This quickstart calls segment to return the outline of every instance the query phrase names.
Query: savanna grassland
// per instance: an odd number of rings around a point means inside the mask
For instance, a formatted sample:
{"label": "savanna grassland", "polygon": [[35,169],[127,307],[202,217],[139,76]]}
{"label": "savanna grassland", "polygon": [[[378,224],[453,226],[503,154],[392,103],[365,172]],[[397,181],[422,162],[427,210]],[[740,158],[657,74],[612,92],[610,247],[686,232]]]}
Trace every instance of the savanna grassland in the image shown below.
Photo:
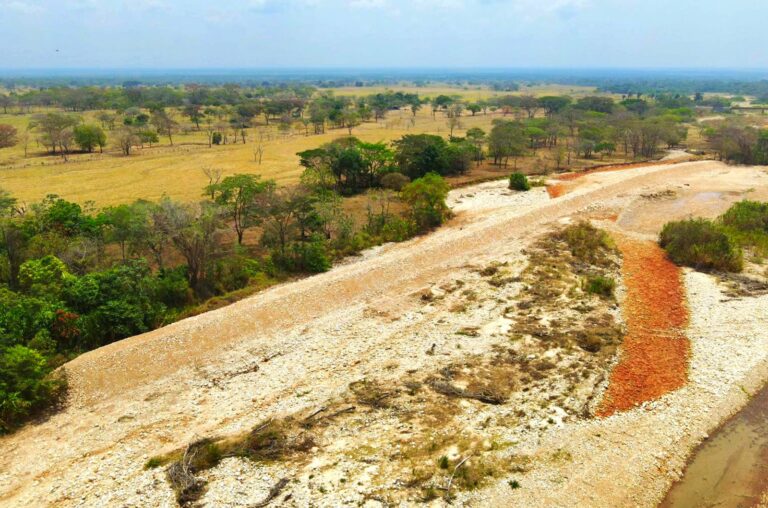
{"label": "savanna grassland", "polygon": [[[161,135],[159,143],[139,149],[126,158],[110,141],[103,153],[69,154],[67,163],[59,156],[50,155],[36,142],[34,133],[29,133],[27,144],[28,156],[24,158],[24,141],[11,148],[0,149],[0,186],[22,201],[33,202],[53,193],[77,203],[92,202],[98,207],[127,203],[139,199],[157,200],[163,195],[185,201],[199,201],[202,188],[210,182],[201,170],[206,167],[220,168],[223,176],[239,173],[255,173],[283,185],[296,184],[303,170],[296,154],[350,134],[346,128],[326,129],[325,134],[305,135],[304,126],[297,124],[287,131],[280,131],[277,127],[263,125],[247,129],[246,143],[239,142],[209,147],[205,132],[196,130],[193,124],[176,111],[173,118],[181,124],[181,131],[174,136],[174,147]],[[407,109],[389,112],[383,120],[364,122],[351,130],[353,135],[367,142],[389,142],[408,134],[430,133],[448,136],[450,130],[444,112],[434,115],[426,105],[414,117]],[[466,101],[491,98],[507,94],[482,87],[469,89],[447,86],[425,87],[347,87],[334,90],[339,96],[366,95],[392,90],[418,94],[423,98],[445,95],[457,96]],[[500,111],[475,114],[465,111],[454,135],[463,136],[469,128],[478,127],[490,132],[494,118],[514,119],[514,115],[503,116]],[[523,90],[536,96],[568,94],[576,98],[594,93],[595,88],[557,85],[541,85]],[[0,114],[0,122],[14,126],[23,134],[33,114],[45,112],[47,108],[33,108],[30,114]],[[522,168],[543,169],[547,164],[530,157],[520,161]],[[261,164],[256,163],[254,149],[260,136],[264,149]],[[95,112],[82,112],[85,123],[96,123]],[[598,163],[594,161],[576,162],[576,167]],[[488,176],[488,172],[476,172],[479,178]],[[547,159],[546,150],[538,156],[543,160]]]}

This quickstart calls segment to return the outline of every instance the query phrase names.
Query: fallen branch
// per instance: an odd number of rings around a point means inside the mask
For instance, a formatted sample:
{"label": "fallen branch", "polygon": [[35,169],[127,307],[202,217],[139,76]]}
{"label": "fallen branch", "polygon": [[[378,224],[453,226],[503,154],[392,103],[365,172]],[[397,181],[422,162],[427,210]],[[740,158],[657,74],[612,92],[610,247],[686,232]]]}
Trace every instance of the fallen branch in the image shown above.
{"label": "fallen branch", "polygon": [[328,409],[327,406],[322,406],[309,415],[304,419],[304,422],[307,422],[314,417],[320,413],[324,412]]}
{"label": "fallen branch", "polygon": [[446,488],[446,492],[445,496],[446,500],[450,497],[450,492],[454,478],[457,472],[472,455],[472,453],[463,459],[457,464],[452,473],[447,484]]}
{"label": "fallen branch", "polygon": [[266,363],[273,359],[282,355],[283,353],[278,351],[267,356],[261,361],[264,363]]}
{"label": "fallen branch", "polygon": [[251,506],[254,508],[262,508],[266,506],[275,499],[289,482],[288,478],[282,478],[271,488],[266,498],[255,504]]}
{"label": "fallen branch", "polygon": [[498,393],[495,393],[491,391],[471,391],[457,387],[454,385],[445,381],[433,381],[431,384],[432,389],[436,392],[447,396],[471,399],[480,401],[487,404],[498,405],[502,404],[506,401],[506,397]]}

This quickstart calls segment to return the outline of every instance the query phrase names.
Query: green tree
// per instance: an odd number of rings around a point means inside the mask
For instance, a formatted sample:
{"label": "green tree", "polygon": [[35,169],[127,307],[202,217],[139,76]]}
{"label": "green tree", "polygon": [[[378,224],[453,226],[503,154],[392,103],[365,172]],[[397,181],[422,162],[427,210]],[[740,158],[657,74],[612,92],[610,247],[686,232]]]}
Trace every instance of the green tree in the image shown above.
{"label": "green tree", "polygon": [[545,114],[550,117],[558,113],[567,107],[572,101],[571,97],[565,96],[545,96],[539,98],[538,101],[539,105],[545,110]]}
{"label": "green tree", "polygon": [[413,179],[422,177],[431,171],[440,174],[447,174],[449,170],[449,160],[446,152],[448,144],[442,137],[428,134],[412,134],[404,136],[393,143],[395,150],[395,159],[400,172]]}
{"label": "green tree", "polygon": [[483,146],[486,141],[486,132],[482,129],[478,127],[474,127],[467,130],[466,134],[466,138],[475,148],[475,160],[479,163],[484,158],[483,153]]}
{"label": "green tree", "polygon": [[451,213],[446,203],[446,199],[450,189],[446,181],[439,175],[435,173],[429,173],[424,176],[415,180],[407,185],[402,191],[402,198],[409,205],[412,217],[418,229],[424,231],[440,225]]}
{"label": "green tree", "polygon": [[489,154],[494,160],[494,164],[500,165],[503,162],[506,167],[509,156],[513,157],[516,165],[517,158],[525,153],[526,137],[523,126],[519,122],[500,120],[494,120],[492,129],[487,141]]}
{"label": "green tree", "polygon": [[207,186],[205,193],[213,196],[217,203],[227,210],[238,239],[238,244],[242,245],[244,232],[249,228],[259,224],[263,218],[268,197],[276,188],[275,182],[271,180],[261,181],[259,175],[245,174],[237,174],[225,178],[219,183]]}
{"label": "green tree", "polygon": [[74,136],[75,142],[79,145],[81,149],[90,153],[98,146],[101,152],[107,141],[107,137],[104,131],[100,126],[91,124],[82,124],[74,127]]}
{"label": "green tree", "polygon": [[49,371],[46,360],[36,351],[20,345],[16,345],[0,351],[0,433],[9,432],[35,411],[47,404],[57,391],[58,384],[47,377]]}

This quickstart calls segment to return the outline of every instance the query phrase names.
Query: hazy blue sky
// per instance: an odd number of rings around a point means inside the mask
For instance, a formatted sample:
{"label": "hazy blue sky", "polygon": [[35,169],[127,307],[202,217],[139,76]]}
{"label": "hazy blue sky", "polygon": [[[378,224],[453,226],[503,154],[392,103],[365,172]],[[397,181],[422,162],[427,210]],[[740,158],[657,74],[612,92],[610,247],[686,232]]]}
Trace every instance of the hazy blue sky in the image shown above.
{"label": "hazy blue sky", "polygon": [[0,0],[0,68],[81,67],[189,67],[693,67],[768,68],[768,0],[301,0]]}

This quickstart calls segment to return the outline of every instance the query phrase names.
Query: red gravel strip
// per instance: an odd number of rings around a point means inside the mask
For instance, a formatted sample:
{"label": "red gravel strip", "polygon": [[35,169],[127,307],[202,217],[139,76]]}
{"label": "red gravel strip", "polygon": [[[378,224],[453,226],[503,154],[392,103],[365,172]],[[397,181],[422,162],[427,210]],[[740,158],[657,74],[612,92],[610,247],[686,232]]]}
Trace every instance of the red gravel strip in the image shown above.
{"label": "red gravel strip", "polygon": [[[554,178],[561,182],[570,182],[591,174],[618,171],[642,167],[669,165],[681,162],[673,159],[669,160],[646,162],[630,163],[601,166],[586,170],[560,174]],[[571,191],[575,186],[573,185],[567,186],[561,183],[556,183],[547,186],[547,190],[551,199],[555,199]]]}
{"label": "red gravel strip", "polygon": [[551,184],[546,187],[548,193],[551,199],[558,198],[566,193],[566,189],[564,185],[560,184]]}
{"label": "red gravel strip", "polygon": [[688,379],[688,364],[690,353],[690,342],[683,332],[689,320],[681,269],[668,260],[662,249],[654,242],[640,241],[618,236],[616,240],[624,257],[622,273],[627,292],[623,307],[623,313],[627,326],[627,334],[622,345],[619,363],[610,375],[608,390],[598,412],[598,416],[608,416],[618,411],[628,410],[644,402],[656,399],[685,385]]}

